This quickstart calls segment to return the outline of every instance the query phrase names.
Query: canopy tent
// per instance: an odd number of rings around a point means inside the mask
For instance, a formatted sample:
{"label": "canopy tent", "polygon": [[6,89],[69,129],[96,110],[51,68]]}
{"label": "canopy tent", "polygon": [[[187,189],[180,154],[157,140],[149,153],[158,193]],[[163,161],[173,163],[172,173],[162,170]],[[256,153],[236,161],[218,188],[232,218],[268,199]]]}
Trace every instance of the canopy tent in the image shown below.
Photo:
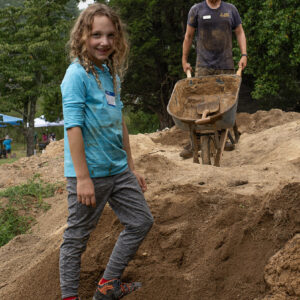
{"label": "canopy tent", "polygon": [[64,122],[65,121],[61,120],[57,122],[49,122],[45,119],[44,115],[40,116],[39,118],[35,118],[34,121],[34,127],[47,127],[60,126],[64,126]]}
{"label": "canopy tent", "polygon": [[22,124],[23,120],[20,118],[18,118],[2,114],[0,114],[0,127],[7,127],[7,125],[17,126]]}

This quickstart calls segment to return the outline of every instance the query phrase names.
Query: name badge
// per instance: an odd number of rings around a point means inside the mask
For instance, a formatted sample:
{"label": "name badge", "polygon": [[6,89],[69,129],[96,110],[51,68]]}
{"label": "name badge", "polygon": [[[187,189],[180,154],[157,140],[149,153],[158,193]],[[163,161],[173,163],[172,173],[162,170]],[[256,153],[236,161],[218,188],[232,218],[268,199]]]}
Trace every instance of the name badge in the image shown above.
{"label": "name badge", "polygon": [[115,94],[113,92],[105,91],[105,93],[108,105],[115,106],[116,106],[115,99]]}
{"label": "name badge", "polygon": [[204,20],[211,19],[211,15],[207,15],[203,16],[203,18]]}

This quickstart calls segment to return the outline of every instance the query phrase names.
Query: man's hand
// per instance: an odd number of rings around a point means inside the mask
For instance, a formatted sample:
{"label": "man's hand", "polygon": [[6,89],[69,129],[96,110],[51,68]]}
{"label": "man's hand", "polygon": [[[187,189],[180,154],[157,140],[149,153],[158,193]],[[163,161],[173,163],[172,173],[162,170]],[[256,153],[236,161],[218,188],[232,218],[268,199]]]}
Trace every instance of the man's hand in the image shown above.
{"label": "man's hand", "polygon": [[247,56],[242,56],[240,60],[238,66],[239,64],[239,68],[242,68],[244,70],[247,65]]}
{"label": "man's hand", "polygon": [[95,189],[94,186],[92,179],[89,177],[88,178],[80,179],[77,178],[77,194],[78,202],[82,203],[84,205],[89,206],[96,207]]}
{"label": "man's hand", "polygon": [[184,63],[182,64],[184,72],[185,72],[186,74],[189,69],[192,73],[192,68],[190,64],[191,63]]}
{"label": "man's hand", "polygon": [[147,185],[144,177],[135,171],[132,171],[134,175],[135,175],[142,190],[144,193],[147,189]]}

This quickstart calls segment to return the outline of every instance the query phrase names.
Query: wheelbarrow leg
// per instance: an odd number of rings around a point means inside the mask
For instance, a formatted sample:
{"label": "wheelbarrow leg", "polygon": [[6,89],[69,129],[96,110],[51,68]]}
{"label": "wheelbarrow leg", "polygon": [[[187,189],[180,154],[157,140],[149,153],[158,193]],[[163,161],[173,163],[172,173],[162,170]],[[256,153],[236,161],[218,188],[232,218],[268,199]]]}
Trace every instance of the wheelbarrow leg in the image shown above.
{"label": "wheelbarrow leg", "polygon": [[211,161],[210,156],[211,156],[210,145],[210,137],[208,135],[204,136],[206,135],[202,136],[201,137],[201,150],[202,164],[211,165]]}
{"label": "wheelbarrow leg", "polygon": [[239,140],[241,134],[238,129],[238,128],[236,121],[233,127],[233,130],[235,138],[235,144],[237,144]]}
{"label": "wheelbarrow leg", "polygon": [[232,145],[234,145],[235,144],[235,140],[234,140],[230,131],[228,131],[228,137]]}
{"label": "wheelbarrow leg", "polygon": [[199,151],[198,146],[197,136],[194,126],[191,131],[192,142],[193,146],[192,144],[193,150],[193,162],[195,163],[199,163],[198,152]]}
{"label": "wheelbarrow leg", "polygon": [[220,163],[221,157],[223,153],[228,134],[228,129],[225,129],[225,130],[221,132],[219,148],[217,149],[216,158],[215,156],[214,166],[220,167]]}

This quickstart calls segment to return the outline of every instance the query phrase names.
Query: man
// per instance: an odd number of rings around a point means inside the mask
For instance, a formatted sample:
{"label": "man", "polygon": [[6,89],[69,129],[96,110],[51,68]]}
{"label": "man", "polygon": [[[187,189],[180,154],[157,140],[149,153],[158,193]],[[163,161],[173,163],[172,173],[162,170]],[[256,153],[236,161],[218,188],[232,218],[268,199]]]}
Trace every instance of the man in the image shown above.
{"label": "man", "polygon": [[[234,30],[239,46],[241,53],[241,58],[238,65],[243,69],[247,66],[247,52],[246,39],[239,13],[235,6],[229,3],[218,0],[206,0],[202,2],[194,5],[190,10],[188,16],[187,27],[183,44],[182,64],[184,72],[192,71],[192,68],[188,61],[189,52],[196,32],[197,46],[197,56],[195,72],[196,77],[201,76],[223,74],[234,74],[234,64],[232,56],[232,31]],[[190,143],[179,155],[184,158],[189,158],[193,156],[192,147]]]}

